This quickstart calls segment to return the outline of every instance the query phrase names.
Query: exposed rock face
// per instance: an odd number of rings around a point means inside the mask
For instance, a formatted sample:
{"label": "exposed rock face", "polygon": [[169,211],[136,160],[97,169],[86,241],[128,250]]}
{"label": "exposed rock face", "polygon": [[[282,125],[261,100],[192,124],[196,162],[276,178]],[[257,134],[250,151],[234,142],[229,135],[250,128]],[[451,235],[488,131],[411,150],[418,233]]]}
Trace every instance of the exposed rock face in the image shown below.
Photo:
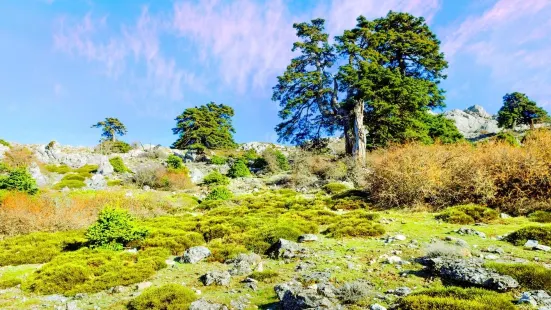
{"label": "exposed rock face", "polygon": [[207,248],[203,246],[195,246],[197,247],[192,247],[188,249],[184,252],[182,257],[181,260],[183,263],[188,263],[195,264],[211,255],[211,251]]}
{"label": "exposed rock face", "polygon": [[211,271],[200,277],[200,281],[206,286],[214,285],[223,286],[229,286],[231,278],[231,274],[227,271]]}
{"label": "exposed rock face", "polygon": [[498,127],[496,117],[491,115],[483,109],[485,108],[478,105],[474,105],[464,110],[460,110],[456,109],[444,112],[443,115],[447,118],[454,121],[459,131],[468,139],[476,139],[488,134],[494,134],[500,131],[500,128]]}
{"label": "exposed rock face", "polygon": [[40,187],[44,186],[48,184],[48,180],[41,172],[39,167],[36,162],[34,162],[30,165],[29,170],[29,172],[35,180],[38,186]]}
{"label": "exposed rock face", "polygon": [[92,153],[94,149],[83,147],[73,147],[69,146],[61,147],[59,144],[55,143],[51,145],[33,145],[29,147],[35,151],[35,155],[39,161],[48,164],[54,164],[58,165],[63,164],[67,165],[73,168],[79,168],[87,164],[94,165],[99,165],[102,159],[106,158],[104,155]]}
{"label": "exposed rock face", "polygon": [[9,150],[9,147],[5,146],[2,144],[0,144],[0,159],[3,159],[4,155],[5,152]]}
{"label": "exposed rock face", "polygon": [[312,242],[318,241],[318,237],[314,234],[306,234],[299,236],[298,241],[299,243]]}
{"label": "exposed rock face", "polygon": [[240,145],[239,149],[246,151],[250,150],[254,150],[255,152],[259,154],[263,153],[266,149],[270,148],[274,148],[286,153],[290,150],[286,147],[278,144],[262,142],[249,142],[241,145]]}
{"label": "exposed rock face", "polygon": [[113,167],[106,156],[105,156],[100,159],[100,162],[98,166],[98,173],[102,175],[103,176],[108,176],[114,173],[114,169]]}
{"label": "exposed rock face", "polygon": [[423,265],[427,266],[430,272],[443,278],[467,285],[482,287],[498,291],[506,291],[520,286],[516,280],[509,276],[499,274],[491,270],[482,267],[483,261],[476,259],[468,259],[448,258],[438,257],[436,258],[426,258],[419,260]]}
{"label": "exposed rock face", "polygon": [[301,256],[306,251],[299,244],[294,242],[283,239],[280,239],[275,243],[267,250],[266,255],[274,259],[282,258],[286,259]]}

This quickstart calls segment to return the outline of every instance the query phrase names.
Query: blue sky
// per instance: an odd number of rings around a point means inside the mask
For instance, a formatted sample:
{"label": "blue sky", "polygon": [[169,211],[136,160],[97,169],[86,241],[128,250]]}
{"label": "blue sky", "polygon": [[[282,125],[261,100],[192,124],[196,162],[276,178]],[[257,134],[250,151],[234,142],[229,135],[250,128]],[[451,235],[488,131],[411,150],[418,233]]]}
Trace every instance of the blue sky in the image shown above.
{"label": "blue sky", "polygon": [[174,118],[186,108],[214,101],[232,106],[235,110],[234,124],[237,142],[258,141],[274,142],[277,138],[273,129],[278,122],[278,104],[271,101],[271,88],[292,57],[291,48],[295,38],[292,23],[319,17],[327,19],[327,29],[333,37],[354,26],[356,17],[361,14],[371,18],[383,16],[390,10],[409,12],[426,18],[440,40],[450,66],[447,79],[442,85],[447,91],[447,109],[462,108],[479,103],[493,114],[500,108],[502,95],[520,90],[549,110],[551,102],[551,0],[304,0],[300,1],[282,0],[203,0],[148,1],[128,0],[1,0],[0,8],[0,138],[25,143],[46,143],[55,139],[63,144],[95,145],[100,137],[100,131],[89,126],[106,117],[119,117],[130,130],[125,140],[170,145],[176,138],[171,131],[175,124]]}

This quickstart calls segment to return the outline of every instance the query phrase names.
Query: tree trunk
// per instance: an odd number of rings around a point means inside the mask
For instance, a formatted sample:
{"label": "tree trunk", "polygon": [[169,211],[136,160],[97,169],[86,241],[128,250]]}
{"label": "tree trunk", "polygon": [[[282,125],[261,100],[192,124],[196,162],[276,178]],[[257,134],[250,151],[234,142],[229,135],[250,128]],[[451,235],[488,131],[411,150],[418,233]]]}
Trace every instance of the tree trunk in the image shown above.
{"label": "tree trunk", "polygon": [[364,105],[363,101],[359,100],[355,102],[353,110],[353,137],[354,139],[352,147],[352,156],[362,165],[364,165],[366,160],[366,134],[364,124]]}
{"label": "tree trunk", "polygon": [[530,120],[530,130],[533,130],[534,128],[534,120],[532,117]]}
{"label": "tree trunk", "polygon": [[114,130],[111,131],[112,138],[112,142],[116,142],[116,138]]}
{"label": "tree trunk", "polygon": [[350,118],[347,116],[345,116],[343,122],[343,127],[344,133],[343,133],[345,141],[345,154],[350,155],[352,155],[353,138],[351,128],[350,122]]}

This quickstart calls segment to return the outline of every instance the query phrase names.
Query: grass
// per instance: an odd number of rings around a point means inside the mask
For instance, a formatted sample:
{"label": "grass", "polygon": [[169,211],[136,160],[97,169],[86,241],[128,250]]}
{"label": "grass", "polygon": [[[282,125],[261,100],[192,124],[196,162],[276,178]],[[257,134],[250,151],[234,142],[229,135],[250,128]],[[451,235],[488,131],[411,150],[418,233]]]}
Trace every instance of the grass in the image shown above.
{"label": "grass", "polygon": [[412,294],[400,300],[396,309],[405,310],[492,310],[496,309],[505,310],[511,310],[516,309],[510,299],[506,295],[502,295],[497,293],[481,289],[475,288],[461,289],[463,288],[443,288],[445,289],[429,290]]}
{"label": "grass", "polygon": [[21,265],[23,266],[8,267],[0,268],[0,289],[4,289],[14,287],[21,284],[28,276],[38,268],[38,265]]}
{"label": "grass", "polygon": [[279,275],[279,273],[275,271],[270,270],[267,270],[263,271],[256,271],[252,273],[249,277],[258,281],[266,282],[269,283],[273,282],[274,278],[277,278]]}

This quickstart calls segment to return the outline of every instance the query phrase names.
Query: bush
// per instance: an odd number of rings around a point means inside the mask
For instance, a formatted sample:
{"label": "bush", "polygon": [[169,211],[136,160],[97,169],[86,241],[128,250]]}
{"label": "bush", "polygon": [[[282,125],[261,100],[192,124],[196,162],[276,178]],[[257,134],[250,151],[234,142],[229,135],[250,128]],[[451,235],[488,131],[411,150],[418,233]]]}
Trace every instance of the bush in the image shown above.
{"label": "bush", "polygon": [[135,310],[187,310],[190,304],[197,299],[195,292],[190,289],[177,284],[167,284],[159,287],[146,289],[141,295],[137,297],[128,304],[128,309]]}
{"label": "bush", "polygon": [[361,210],[355,210],[357,211],[352,211],[338,217],[334,224],[329,226],[324,233],[334,237],[366,237],[379,236],[385,233],[384,229],[381,225],[371,222],[379,217],[378,215]]}
{"label": "bush", "polygon": [[223,185],[227,185],[231,182],[230,181],[227,177],[222,174],[217,170],[215,170],[210,173],[204,177],[203,184],[210,185],[214,185],[218,186]]}
{"label": "bush", "polygon": [[516,309],[507,295],[502,295],[498,293],[477,288],[466,288],[466,289],[454,287],[449,288],[435,289],[423,291],[411,294],[399,300],[395,309],[404,310],[424,310],[428,309],[449,310],[492,310],[497,309],[508,310],[512,310]]}
{"label": "bush", "polygon": [[483,223],[487,223],[497,219],[499,217],[499,213],[492,209],[477,205],[471,204],[469,205],[464,205],[451,207],[447,209],[443,212],[436,216],[436,218],[445,222],[457,224],[466,224]]}
{"label": "bush", "polygon": [[86,185],[83,181],[77,180],[62,180],[53,186],[53,189],[60,190],[61,190],[65,188],[73,189],[77,189],[85,187]]}
{"label": "bush", "polygon": [[118,154],[127,153],[132,149],[131,145],[123,141],[103,141],[101,144],[96,147],[96,151],[100,152],[103,154],[114,154],[114,153]]}
{"label": "bush", "polygon": [[107,181],[107,185],[108,187],[121,186],[122,184],[122,180],[109,180]]}
{"label": "bush", "polygon": [[189,176],[187,168],[185,166],[178,170],[170,169],[166,171],[158,176],[160,182],[157,186],[157,188],[163,188],[169,190],[180,190],[192,188],[193,184]]}
{"label": "bush", "polygon": [[24,168],[29,166],[35,159],[33,152],[27,148],[20,146],[16,146],[18,147],[13,147],[4,153],[4,161],[9,167],[14,168]]}
{"label": "bush", "polygon": [[49,165],[45,165],[44,168],[47,171],[52,173],[65,174],[71,172],[72,170],[69,166],[65,165],[55,165],[51,164]]}
{"label": "bush", "polygon": [[164,175],[167,171],[161,166],[146,166],[140,168],[136,170],[132,177],[132,181],[140,188],[143,188],[144,186],[148,186],[152,188],[158,188],[160,185],[160,176]]}
{"label": "bush", "polygon": [[502,142],[506,143],[512,146],[516,147],[520,146],[520,144],[516,137],[511,133],[507,131],[501,131],[503,132],[499,132],[495,137],[496,140]]}
{"label": "bush", "polygon": [[223,165],[227,163],[228,159],[225,157],[214,155],[213,155],[210,160],[210,163],[214,165]]}
{"label": "bush", "polygon": [[214,188],[210,192],[205,199],[206,200],[208,201],[213,200],[227,200],[233,197],[233,193],[226,187],[222,186],[218,186]]}
{"label": "bush", "polygon": [[184,167],[183,161],[179,156],[172,154],[170,155],[169,155],[166,161],[167,167],[170,169],[178,170]]}
{"label": "bush", "polygon": [[336,194],[341,193],[347,190],[349,190],[349,188],[346,184],[340,183],[329,183],[323,186],[323,190],[327,192],[329,194]]}
{"label": "bush", "polygon": [[493,269],[500,274],[509,275],[519,282],[519,283],[523,288],[527,288],[533,290],[551,290],[551,271],[545,267],[535,264],[522,264],[508,263],[486,262],[485,267]]}
{"label": "bush", "polygon": [[365,299],[370,293],[372,288],[368,282],[364,281],[356,281],[352,282],[348,282],[342,285],[337,291],[337,298],[345,304],[356,304]]}
{"label": "bush", "polygon": [[111,158],[110,157],[109,161],[113,168],[116,173],[121,173],[130,172],[130,171],[126,166],[122,158],[118,156],[115,157]]}
{"label": "bush", "polygon": [[100,212],[97,222],[87,230],[86,236],[92,248],[102,248],[116,250],[121,250],[127,244],[132,241],[144,239],[148,232],[146,229],[138,227],[133,218],[126,210],[107,207]]}
{"label": "bush", "polygon": [[267,270],[263,270],[265,271],[256,271],[249,275],[249,278],[251,278],[261,282],[270,282],[272,281],[280,275],[275,271]]}
{"label": "bush", "polygon": [[166,267],[165,259],[170,255],[167,250],[154,249],[141,251],[136,254],[125,252],[117,252],[101,249],[83,249],[56,256],[53,260],[43,266],[26,280],[22,286],[24,290],[43,295],[58,294],[63,294],[67,296],[72,296],[78,293],[95,293],[119,285],[129,285],[145,281],[151,277],[159,270]]}
{"label": "bush", "polygon": [[97,172],[99,168],[99,166],[97,165],[85,165],[73,171],[85,178],[88,178],[92,176],[92,174]]}
{"label": "bush", "polygon": [[211,255],[208,259],[209,262],[218,262],[223,263],[230,259],[234,258],[240,254],[247,252],[249,251],[244,245],[225,241],[221,238],[210,240],[207,246],[211,251]]}
{"label": "bush", "polygon": [[38,192],[38,188],[35,180],[34,179],[25,168],[16,168],[18,169],[11,170],[8,175],[4,177],[0,176],[0,189],[12,190],[17,191],[24,192],[33,195]]}
{"label": "bush", "polygon": [[2,145],[6,147],[11,147],[10,143],[9,143],[6,141],[2,139],[0,139],[0,145]]}
{"label": "bush", "polygon": [[249,170],[244,161],[240,160],[236,160],[231,167],[228,173],[228,176],[232,178],[247,177],[251,175],[250,171]]}
{"label": "bush", "polygon": [[551,244],[551,227],[539,227],[531,226],[529,227],[525,227],[518,230],[510,234],[506,238],[506,240],[511,243],[518,246],[524,245],[528,240],[536,240],[543,244]]}
{"label": "bush", "polygon": [[532,221],[542,223],[551,223],[551,212],[547,211],[538,211],[531,213],[528,218]]}
{"label": "bush", "polygon": [[260,169],[267,169],[268,171],[273,173],[281,171],[286,171],[291,169],[289,162],[287,158],[281,151],[271,147],[265,150],[260,158],[255,159],[253,167]]}

